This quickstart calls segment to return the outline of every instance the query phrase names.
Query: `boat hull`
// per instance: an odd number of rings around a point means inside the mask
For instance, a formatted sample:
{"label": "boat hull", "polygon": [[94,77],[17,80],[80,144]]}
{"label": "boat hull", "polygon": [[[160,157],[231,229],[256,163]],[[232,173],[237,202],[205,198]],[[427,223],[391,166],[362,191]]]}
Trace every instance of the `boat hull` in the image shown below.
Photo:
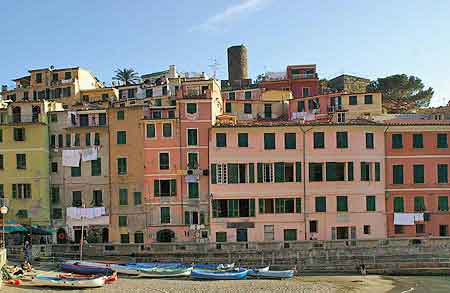
{"label": "boat hull", "polygon": [[105,267],[100,267],[84,265],[73,264],[67,263],[65,263],[61,265],[61,267],[62,271],[67,272],[86,275],[98,274],[105,275],[111,275],[113,272],[111,268]]}
{"label": "boat hull", "polygon": [[37,276],[32,279],[31,285],[35,286],[56,287],[80,288],[92,288],[103,287],[105,284],[106,278],[102,276],[103,277],[91,278],[65,278],[45,276]]}
{"label": "boat hull", "polygon": [[244,279],[248,276],[249,270],[243,269],[242,270],[236,271],[219,271],[197,270],[193,270],[191,274],[191,278],[195,279],[208,280],[237,280]]}
{"label": "boat hull", "polygon": [[189,268],[181,269],[158,268],[146,269],[139,269],[140,275],[138,275],[142,277],[157,278],[169,278],[186,277],[190,276],[192,271],[192,267]]}
{"label": "boat hull", "polygon": [[264,269],[258,270],[252,270],[249,272],[249,276],[257,278],[266,279],[282,279],[291,278],[295,275],[293,270],[279,271],[271,271],[267,269],[267,271],[264,267]]}

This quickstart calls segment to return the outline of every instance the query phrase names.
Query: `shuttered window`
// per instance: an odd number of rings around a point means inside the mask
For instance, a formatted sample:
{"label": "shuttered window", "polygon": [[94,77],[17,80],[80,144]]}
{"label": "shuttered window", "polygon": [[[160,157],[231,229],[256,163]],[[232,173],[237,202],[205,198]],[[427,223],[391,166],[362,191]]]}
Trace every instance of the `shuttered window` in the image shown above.
{"label": "shuttered window", "polygon": [[170,224],[170,207],[161,207],[160,210],[160,223],[163,224]]}
{"label": "shuttered window", "polygon": [[448,201],[448,196],[439,196],[438,201],[438,210],[441,211],[447,211],[449,210]]}
{"label": "shuttered window", "polygon": [[379,162],[375,162],[375,181],[380,181],[381,179],[381,175],[380,164]]}
{"label": "shuttered window", "polygon": [[101,176],[101,158],[96,159],[98,160],[92,160],[91,163],[91,176]]}
{"label": "shuttered window", "polygon": [[273,133],[264,133],[264,149],[266,150],[270,150],[275,149],[275,134]]}
{"label": "shuttered window", "polygon": [[348,136],[347,132],[336,132],[336,147],[339,148],[348,148]]}
{"label": "shuttered window", "polygon": [[296,162],[295,165],[295,172],[296,180],[294,181],[298,182],[301,182],[302,178],[302,167],[301,162]]}
{"label": "shuttered window", "polygon": [[423,135],[421,134],[413,134],[413,148],[423,148]]}
{"label": "shuttered window", "polygon": [[366,211],[376,211],[376,196],[366,196]]}
{"label": "shuttered window", "polygon": [[403,165],[394,165],[392,166],[393,174],[393,184],[403,184]]}
{"label": "shuttered window", "polygon": [[340,212],[347,212],[348,210],[348,205],[347,196],[337,196],[337,211]]}
{"label": "shuttered window", "polygon": [[324,132],[315,132],[313,133],[314,147],[316,149],[320,149],[324,148]]}
{"label": "shuttered window", "polygon": [[426,210],[424,197],[422,196],[418,196],[414,197],[414,211],[417,212],[424,212]]}
{"label": "shuttered window", "polygon": [[438,179],[438,183],[444,184],[448,183],[448,165],[446,164],[438,164],[437,167]]}
{"label": "shuttered window", "polygon": [[199,198],[199,186],[198,182],[191,182],[189,183],[188,184],[188,194],[189,198]]}
{"label": "shuttered window", "polygon": [[189,147],[190,146],[193,146],[198,144],[197,131],[197,129],[187,129],[187,134],[188,138],[187,138]]}
{"label": "shuttered window", "polygon": [[424,183],[424,165],[422,165],[416,164],[418,165],[413,165],[413,181],[415,184],[419,184]]}
{"label": "shuttered window", "polygon": [[126,144],[126,131],[117,131],[117,144]]}
{"label": "shuttered window", "polygon": [[146,127],[146,137],[149,138],[154,138],[156,134],[155,128],[155,124],[147,124]]}
{"label": "shuttered window", "polygon": [[392,134],[392,149],[399,149],[403,148],[403,145],[402,134]]}
{"label": "shuttered window", "polygon": [[118,158],[117,161],[117,167],[118,175],[126,175],[127,173],[127,158]]}
{"label": "shuttered window", "polygon": [[225,133],[216,133],[216,147],[226,147],[227,144],[226,135]]}
{"label": "shuttered window", "polygon": [[438,133],[437,136],[437,148],[448,148],[447,134],[443,133]]}
{"label": "shuttered window", "polygon": [[119,221],[118,219],[119,225],[119,227],[126,227],[127,225],[127,216],[122,215],[120,216],[119,217]]}
{"label": "shuttered window", "polygon": [[285,133],[284,138],[285,136],[285,149],[296,149],[296,133]]}
{"label": "shuttered window", "polygon": [[365,134],[366,142],[366,148],[369,149],[373,149],[374,147],[374,134],[372,133],[367,133]]}
{"label": "shuttered window", "polygon": [[120,188],[119,191],[119,204],[122,205],[128,205],[128,189],[124,188]]}
{"label": "shuttered window", "polygon": [[323,163],[309,163],[309,181],[312,182],[318,182],[323,181]]}
{"label": "shuttered window", "polygon": [[238,146],[241,147],[248,147],[248,133],[238,133]]}
{"label": "shuttered window", "polygon": [[315,197],[315,211],[318,212],[326,212],[326,197]]}
{"label": "shuttered window", "polygon": [[167,137],[172,137],[172,124],[170,123],[163,123],[163,137],[169,138]]}
{"label": "shuttered window", "polygon": [[249,163],[248,167],[249,169],[249,183],[254,183],[255,181],[255,174],[254,163]]}
{"label": "shuttered window", "polygon": [[353,181],[354,179],[354,163],[352,162],[348,162],[347,165],[347,180],[349,181]]}
{"label": "shuttered window", "polygon": [[404,212],[404,201],[403,197],[394,197],[393,202],[394,208],[394,212]]}

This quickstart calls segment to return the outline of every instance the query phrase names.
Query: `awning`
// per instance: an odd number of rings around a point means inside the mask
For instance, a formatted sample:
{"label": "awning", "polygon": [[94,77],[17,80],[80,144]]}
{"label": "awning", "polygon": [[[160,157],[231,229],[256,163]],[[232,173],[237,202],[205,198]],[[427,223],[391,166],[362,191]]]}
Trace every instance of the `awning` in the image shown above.
{"label": "awning", "polygon": [[[44,228],[34,225],[32,226],[31,227],[31,234],[44,235],[52,235],[54,231],[53,229],[48,229]],[[30,231],[30,227],[26,227],[29,229],[26,231]]]}
{"label": "awning", "polygon": [[0,225],[0,233],[3,233],[3,231],[6,233],[15,233],[28,232],[28,229],[21,225],[13,221],[5,221],[7,222],[3,225]]}

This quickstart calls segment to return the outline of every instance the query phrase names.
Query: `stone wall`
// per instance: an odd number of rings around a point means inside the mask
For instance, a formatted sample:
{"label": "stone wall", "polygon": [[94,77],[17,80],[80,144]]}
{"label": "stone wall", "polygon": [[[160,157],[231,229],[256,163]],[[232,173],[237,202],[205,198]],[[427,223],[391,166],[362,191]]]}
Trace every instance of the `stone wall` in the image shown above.
{"label": "stone wall", "polygon": [[366,92],[367,85],[370,83],[370,80],[363,78],[355,76],[347,75],[342,75],[333,79],[329,80],[328,85],[329,87],[339,91],[345,91],[349,93],[362,93]]}

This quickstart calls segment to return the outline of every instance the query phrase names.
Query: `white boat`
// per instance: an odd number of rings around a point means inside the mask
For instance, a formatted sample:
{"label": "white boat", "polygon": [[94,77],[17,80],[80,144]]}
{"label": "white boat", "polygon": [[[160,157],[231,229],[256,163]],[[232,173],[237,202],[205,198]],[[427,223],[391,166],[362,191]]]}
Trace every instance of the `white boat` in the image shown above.
{"label": "white boat", "polygon": [[138,275],[142,277],[163,278],[183,277],[187,277],[190,276],[193,269],[193,267],[187,267],[183,268],[143,268],[139,269],[140,275]]}
{"label": "white boat", "polygon": [[34,286],[57,287],[80,288],[93,288],[102,287],[105,285],[106,277],[102,276],[103,277],[85,278],[62,278],[58,276],[47,276],[39,275],[32,278],[31,285]]}
{"label": "white boat", "polygon": [[294,270],[276,271],[272,271],[269,266],[266,267],[258,269],[253,269],[249,271],[249,276],[264,279],[281,279],[292,278],[294,275]]}

